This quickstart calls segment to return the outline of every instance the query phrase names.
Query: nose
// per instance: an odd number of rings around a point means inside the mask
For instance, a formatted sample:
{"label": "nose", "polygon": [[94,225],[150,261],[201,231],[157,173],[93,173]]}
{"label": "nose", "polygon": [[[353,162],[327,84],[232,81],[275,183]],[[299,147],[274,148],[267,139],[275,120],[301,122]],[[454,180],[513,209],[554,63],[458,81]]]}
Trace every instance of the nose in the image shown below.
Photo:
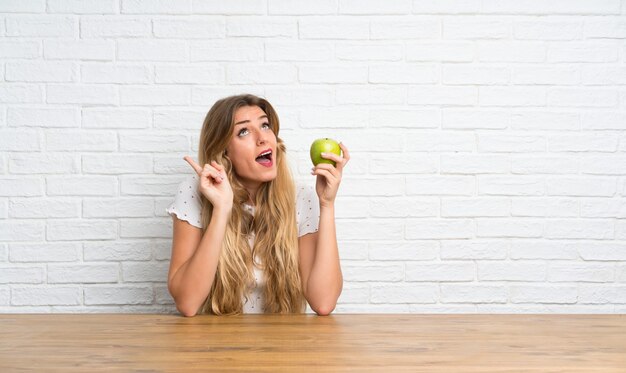
{"label": "nose", "polygon": [[260,132],[258,135],[257,140],[257,144],[260,145],[266,143],[267,141],[266,137],[269,135],[263,132]]}

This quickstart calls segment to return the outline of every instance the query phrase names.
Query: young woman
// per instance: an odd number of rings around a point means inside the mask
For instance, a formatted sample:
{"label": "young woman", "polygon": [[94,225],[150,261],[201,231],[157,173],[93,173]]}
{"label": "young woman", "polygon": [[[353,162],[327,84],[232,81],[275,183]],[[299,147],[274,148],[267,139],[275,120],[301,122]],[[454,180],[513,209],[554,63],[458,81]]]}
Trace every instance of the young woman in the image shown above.
{"label": "young woman", "polygon": [[300,313],[305,311],[307,303],[318,315],[329,315],[334,309],[343,285],[336,238],[334,203],[344,168],[350,158],[347,148],[341,143],[342,155],[326,154],[322,157],[336,162],[336,166],[323,163],[313,168],[312,174],[316,176],[315,188],[295,185],[287,161],[285,144],[279,137],[279,118],[267,100],[248,94],[227,97],[217,101],[206,115],[201,132],[198,164],[188,156],[184,157],[195,172],[180,184],[176,199],[166,210],[173,218],[173,245],[168,277],[168,289],[175,301],[177,309],[184,315],[209,314],[224,315],[246,313]]}

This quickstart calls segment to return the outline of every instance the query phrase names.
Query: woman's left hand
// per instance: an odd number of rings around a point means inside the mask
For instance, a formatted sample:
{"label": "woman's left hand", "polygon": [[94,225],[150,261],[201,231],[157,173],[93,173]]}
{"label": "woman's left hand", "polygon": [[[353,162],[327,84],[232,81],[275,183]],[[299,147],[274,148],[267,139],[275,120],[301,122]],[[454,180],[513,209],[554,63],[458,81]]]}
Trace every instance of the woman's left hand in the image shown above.
{"label": "woman's left hand", "polygon": [[350,159],[350,156],[347,148],[341,143],[339,143],[343,156],[339,156],[333,153],[322,153],[322,158],[328,159],[336,162],[336,166],[325,163],[321,163],[312,168],[312,174],[317,175],[316,186],[316,191],[319,198],[320,206],[332,206],[334,203],[342,177],[343,169]]}

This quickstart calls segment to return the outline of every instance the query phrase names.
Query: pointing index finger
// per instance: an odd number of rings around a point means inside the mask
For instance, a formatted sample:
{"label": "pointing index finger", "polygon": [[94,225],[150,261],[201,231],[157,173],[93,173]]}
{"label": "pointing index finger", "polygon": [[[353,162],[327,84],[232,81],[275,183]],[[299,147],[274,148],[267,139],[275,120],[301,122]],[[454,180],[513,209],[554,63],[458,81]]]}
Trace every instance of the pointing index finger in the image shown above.
{"label": "pointing index finger", "polygon": [[188,162],[198,175],[201,175],[202,171],[202,167],[199,166],[191,157],[187,156],[186,155],[183,159]]}

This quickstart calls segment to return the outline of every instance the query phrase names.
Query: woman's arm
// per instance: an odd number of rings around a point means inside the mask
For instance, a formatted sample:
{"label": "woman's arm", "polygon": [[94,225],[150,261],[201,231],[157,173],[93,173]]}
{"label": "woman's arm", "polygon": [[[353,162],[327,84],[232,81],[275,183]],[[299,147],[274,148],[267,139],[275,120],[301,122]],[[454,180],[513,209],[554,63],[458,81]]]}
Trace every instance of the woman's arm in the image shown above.
{"label": "woman's arm", "polygon": [[210,292],[214,279],[228,220],[232,209],[233,193],[223,165],[214,160],[201,167],[189,156],[184,157],[200,178],[198,189],[200,193],[206,197],[213,207],[212,215],[208,226],[203,235],[200,229],[189,226],[178,219],[174,219],[174,230],[172,256],[168,276],[168,289],[175,301],[178,310],[186,316],[194,316]]}
{"label": "woman's arm", "polygon": [[343,282],[338,251],[335,224],[335,200],[342,177],[344,168],[350,159],[349,151],[344,144],[338,143],[342,151],[342,157],[332,153],[321,153],[322,158],[329,159],[335,162],[335,165],[324,163],[318,163],[313,169],[312,174],[316,175],[316,192],[319,198],[320,208],[320,215],[318,233],[304,235],[300,240],[300,268],[305,296],[312,309],[319,315],[327,315],[334,310],[343,286]]}
{"label": "woman's arm", "polygon": [[336,237],[334,204],[329,206],[320,206],[320,219],[318,232],[301,236],[300,241],[301,273],[303,277],[303,282],[305,297],[313,310],[319,315],[328,315],[335,309],[337,301],[342,291],[343,281]]}
{"label": "woman's arm", "polygon": [[175,224],[172,257],[168,279],[168,289],[175,301],[177,309],[185,316],[194,316],[208,296],[214,280],[227,223],[230,212],[214,211],[210,222],[197,247],[184,243],[184,233],[180,232],[176,225],[185,223],[179,220]]}

